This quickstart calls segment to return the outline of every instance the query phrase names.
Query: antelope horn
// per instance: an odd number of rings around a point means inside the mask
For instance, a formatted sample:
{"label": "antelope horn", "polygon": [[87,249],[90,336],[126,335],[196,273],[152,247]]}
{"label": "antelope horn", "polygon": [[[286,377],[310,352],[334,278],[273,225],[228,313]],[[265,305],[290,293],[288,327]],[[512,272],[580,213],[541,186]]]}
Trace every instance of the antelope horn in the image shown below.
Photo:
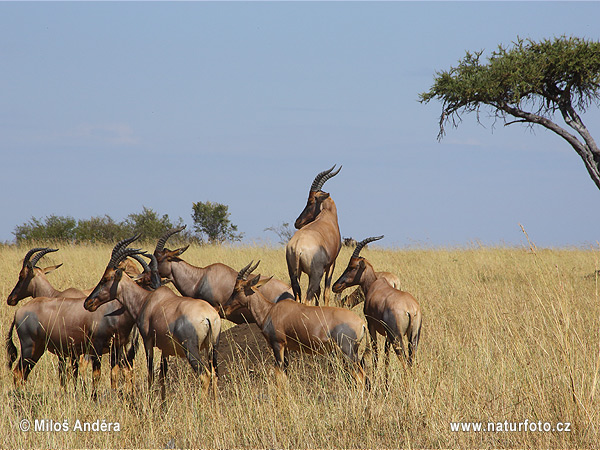
{"label": "antelope horn", "polygon": [[30,263],[32,267],[35,267],[39,261],[45,254],[58,251],[58,249],[46,248],[44,249],[43,249],[38,253],[31,259]]}
{"label": "antelope horn", "polygon": [[186,225],[181,226],[183,227],[175,228],[171,229],[167,231],[160,237],[158,241],[154,252],[162,251],[167,241],[172,235],[181,231],[186,228]]}
{"label": "antelope horn", "polygon": [[114,247],[111,254],[111,258],[108,265],[116,267],[117,264],[121,261],[120,257],[121,251],[125,248],[131,243],[140,237],[139,233],[129,238],[125,239],[118,242]]}
{"label": "antelope horn", "polygon": [[111,254],[111,261],[113,256],[123,248],[126,247],[133,242],[138,239],[141,235],[141,233],[139,233],[129,238],[124,239],[118,242],[114,247]]}
{"label": "antelope horn", "polygon": [[365,239],[357,244],[355,249],[352,255],[352,258],[358,258],[360,252],[364,246],[371,242],[379,240],[383,238],[384,237],[382,234],[381,236],[375,237],[370,237]]}
{"label": "antelope horn", "polygon": [[325,182],[329,179],[338,174],[342,167],[341,165],[338,170],[332,173],[332,172],[335,167],[335,163],[334,166],[328,170],[319,173],[315,178],[311,186],[310,192],[315,192],[320,191]]}
{"label": "antelope horn", "polygon": [[29,261],[32,255],[37,252],[44,250],[48,249],[47,248],[39,247],[38,248],[34,248],[28,251],[24,258],[23,263],[23,267],[25,267]]}
{"label": "antelope horn", "polygon": [[238,273],[237,280],[246,280],[247,276],[255,270],[258,266],[260,262],[260,259],[252,268],[253,260]]}
{"label": "antelope horn", "polygon": [[157,258],[152,254],[143,254],[150,259],[150,262],[149,267],[151,272],[158,272],[158,265]]}
{"label": "antelope horn", "polygon": [[143,254],[144,252],[143,250],[139,249],[125,248],[121,248],[118,253],[114,255],[114,258],[111,258],[111,262],[108,264],[114,268],[116,268],[121,261],[128,257],[133,257],[134,255]]}
{"label": "antelope horn", "polygon": [[148,272],[151,270],[148,264],[140,255],[141,254],[135,254],[131,257],[140,263],[142,265],[144,274],[145,273]]}

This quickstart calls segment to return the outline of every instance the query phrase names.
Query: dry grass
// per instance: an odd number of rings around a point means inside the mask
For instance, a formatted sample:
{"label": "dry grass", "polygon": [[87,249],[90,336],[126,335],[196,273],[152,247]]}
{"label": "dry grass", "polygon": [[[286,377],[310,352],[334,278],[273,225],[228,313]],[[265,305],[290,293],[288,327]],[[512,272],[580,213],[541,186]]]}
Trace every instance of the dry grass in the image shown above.
{"label": "dry grass", "polygon": [[[336,359],[293,358],[287,385],[277,387],[270,364],[257,359],[239,357],[239,364],[229,364],[227,373],[219,380],[219,399],[203,398],[188,366],[182,361],[170,365],[168,403],[161,409],[157,392],[149,396],[145,385],[146,375],[144,356],[139,354],[135,368],[136,399],[125,399],[110,391],[106,365],[99,402],[89,400],[90,370],[86,370],[76,392],[71,385],[66,393],[57,386],[56,357],[46,353],[32,373],[26,390],[15,393],[3,350],[0,358],[2,395],[0,428],[4,447],[335,447],[544,447],[549,448],[598,447],[600,418],[598,375],[600,350],[598,280],[594,273],[599,267],[597,251],[536,249],[535,254],[523,249],[482,248],[465,250],[363,250],[377,270],[399,273],[404,288],[421,302],[425,322],[415,368],[406,374],[396,359],[391,359],[391,386],[387,390],[376,375],[374,390],[365,394],[356,391]],[[48,265],[64,262],[64,267],[49,276],[56,287],[91,287],[97,283],[110,254],[109,246],[63,247],[60,252],[44,257]],[[224,248],[191,248],[184,256],[191,264],[204,265],[219,261],[239,269],[251,260],[261,259],[260,272],[288,280],[283,248],[273,249],[260,247]],[[451,432],[450,422],[521,422],[527,419],[531,422],[571,422],[571,432]],[[22,418],[68,421],[72,428],[76,420],[119,422],[121,432],[20,432],[18,424]],[[16,282],[20,261],[27,249],[0,247],[0,298],[5,299]],[[6,336],[14,310],[3,304],[0,322],[2,337]],[[348,261],[350,250],[343,250],[335,273],[339,276]]]}

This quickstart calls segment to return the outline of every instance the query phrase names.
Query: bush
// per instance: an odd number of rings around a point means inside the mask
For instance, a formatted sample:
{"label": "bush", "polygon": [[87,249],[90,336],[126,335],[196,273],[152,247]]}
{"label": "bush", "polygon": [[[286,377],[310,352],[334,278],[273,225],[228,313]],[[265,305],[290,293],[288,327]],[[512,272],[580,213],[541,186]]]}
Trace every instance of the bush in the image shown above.
{"label": "bush", "polygon": [[117,222],[108,215],[94,217],[77,221],[72,217],[51,215],[43,219],[33,217],[26,223],[16,226],[14,232],[17,244],[47,241],[72,242],[91,242],[114,243],[121,239],[140,233],[143,240],[150,241],[156,241],[166,230],[183,224],[181,217],[174,226],[167,214],[161,216],[150,208],[143,207],[142,212],[129,214],[125,220]]}
{"label": "bush", "polygon": [[75,240],[77,223],[73,217],[67,216],[63,216],[49,215],[44,220],[33,217],[28,222],[16,227],[14,233],[17,243],[37,241],[71,241]]}
{"label": "bush", "polygon": [[109,215],[104,215],[87,219],[79,220],[75,234],[77,241],[100,242],[108,243],[117,241],[124,238],[126,234],[122,225],[116,222]]}
{"label": "bush", "polygon": [[183,221],[180,217],[176,225],[174,225],[167,214],[160,217],[159,214],[151,209],[144,206],[141,213],[133,213],[128,215],[126,219],[122,223],[122,227],[125,231],[126,236],[130,236],[137,233],[141,234],[144,240],[156,241],[166,230],[183,225]]}

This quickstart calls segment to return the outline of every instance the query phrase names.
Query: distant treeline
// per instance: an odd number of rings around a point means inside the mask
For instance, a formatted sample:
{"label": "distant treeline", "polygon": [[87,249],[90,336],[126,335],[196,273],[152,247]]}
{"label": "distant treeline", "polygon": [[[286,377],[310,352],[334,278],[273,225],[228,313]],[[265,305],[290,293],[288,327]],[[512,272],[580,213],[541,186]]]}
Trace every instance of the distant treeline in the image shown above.
{"label": "distant treeline", "polygon": [[[116,221],[108,215],[92,217],[88,219],[76,219],[70,216],[63,216],[51,215],[41,219],[33,217],[27,222],[15,227],[13,232],[17,244],[24,244],[34,242],[73,242],[112,243],[138,233],[142,235],[142,240],[155,241],[168,229],[182,226],[184,222],[180,216],[175,222],[167,214],[161,215],[153,210],[144,206],[141,212],[129,214],[123,221]],[[186,229],[170,240],[184,240],[188,242],[193,241],[200,243],[217,243],[242,239],[242,233],[236,234],[237,227],[229,221],[228,207],[222,204],[207,202],[193,203],[193,214],[194,226],[193,230]]]}

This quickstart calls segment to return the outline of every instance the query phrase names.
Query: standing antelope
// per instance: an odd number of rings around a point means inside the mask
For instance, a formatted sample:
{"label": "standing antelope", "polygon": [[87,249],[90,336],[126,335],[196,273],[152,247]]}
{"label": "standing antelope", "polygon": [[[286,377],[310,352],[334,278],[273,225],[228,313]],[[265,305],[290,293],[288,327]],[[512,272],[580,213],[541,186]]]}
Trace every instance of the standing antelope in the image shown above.
{"label": "standing antelope", "polygon": [[321,290],[320,286],[321,280],[325,273],[325,287],[323,295],[323,301],[325,305],[329,304],[329,291],[335,266],[335,261],[341,249],[341,237],[339,229],[336,206],[329,194],[321,190],[326,181],[339,173],[341,165],[337,171],[333,172],[335,165],[330,169],[319,173],[315,178],[311,186],[306,206],[295,222],[297,230],[286,246],[286,259],[291,283],[295,299],[301,301],[300,277],[303,272],[309,275],[306,301],[311,302],[314,298],[317,305]]}
{"label": "standing antelope", "polygon": [[[119,305],[108,305],[92,315],[83,309],[81,302],[92,290],[82,291],[72,288],[60,292],[53,288],[43,274],[48,270],[35,267],[43,255],[57,250],[46,248],[36,248],[27,252],[17,284],[9,296],[8,304],[15,305],[22,299],[30,295],[34,297],[29,303],[16,312],[6,340],[9,370],[19,355],[12,341],[13,330],[16,325],[21,347],[21,357],[13,371],[15,385],[20,386],[27,380],[29,374],[46,349],[59,357],[59,377],[62,387],[66,385],[66,360],[70,357],[75,380],[79,370],[79,357],[87,355],[91,358],[93,371],[93,387],[92,396],[96,395],[98,382],[100,375],[100,358],[103,353],[110,352],[111,374],[111,387],[116,388],[119,371],[123,371],[128,380],[135,353],[135,344],[126,353],[125,346],[130,341],[129,336],[134,324],[133,318]],[[117,243],[117,248],[125,246],[131,241],[127,239]],[[44,297],[37,296],[41,293],[48,296]],[[30,259],[34,252],[38,254]]]}
{"label": "standing antelope", "polygon": [[419,304],[411,294],[393,288],[385,278],[377,278],[372,265],[364,258],[359,256],[361,250],[366,244],[383,238],[383,236],[368,238],[358,243],[344,272],[334,284],[333,291],[340,294],[348,286],[359,285],[365,294],[364,312],[368,326],[374,351],[374,366],[377,367],[377,332],[385,337],[385,375],[387,384],[387,371],[389,359],[389,350],[390,344],[400,360],[404,363],[406,357],[404,349],[403,336],[406,335],[408,339],[408,353],[407,362],[410,367],[417,349],[420,335],[422,319],[421,310]]}
{"label": "standing antelope", "polygon": [[[203,300],[177,296],[170,288],[160,287],[152,292],[145,291],[128,277],[123,277],[123,270],[118,268],[118,264],[126,257],[135,254],[144,254],[139,249],[123,249],[112,256],[99,283],[93,291],[85,300],[83,306],[89,311],[95,311],[103,305],[115,299],[134,317],[145,347],[148,371],[148,385],[152,386],[154,379],[153,351],[155,346],[161,350],[161,359],[159,380],[161,388],[161,398],[165,400],[165,378],[168,367],[168,356],[186,357],[194,372],[200,376],[202,387],[205,392],[209,389],[211,378],[216,393],[217,347],[221,329],[221,320],[216,310]],[[209,360],[208,367],[202,363],[200,353],[205,348]]]}
{"label": "standing antelope", "polygon": [[[185,226],[178,228],[169,230],[162,235],[157,243],[154,254],[157,259],[160,276],[172,282],[181,295],[194,298],[203,299],[219,310],[232,294],[238,272],[225,264],[215,263],[203,268],[191,265],[179,257],[189,246],[173,250],[164,247],[170,236],[183,230]],[[290,286],[276,279],[271,279],[261,287],[261,291],[266,298],[273,303],[283,298],[293,298]],[[255,322],[247,309],[241,309],[224,317],[237,324]]]}
{"label": "standing antelope", "polygon": [[366,330],[363,322],[356,314],[343,308],[310,306],[288,299],[281,300],[274,304],[268,301],[258,288],[268,281],[258,275],[247,281],[248,276],[259,264],[251,267],[251,263],[239,271],[232,295],[224,306],[225,313],[230,314],[240,308],[249,308],[264,336],[274,352],[276,363],[276,375],[281,376],[287,368],[289,351],[299,351],[311,354],[340,349],[353,366],[353,375],[358,384],[368,386],[368,382],[361,363],[358,360],[358,350],[360,342],[366,337]]}

